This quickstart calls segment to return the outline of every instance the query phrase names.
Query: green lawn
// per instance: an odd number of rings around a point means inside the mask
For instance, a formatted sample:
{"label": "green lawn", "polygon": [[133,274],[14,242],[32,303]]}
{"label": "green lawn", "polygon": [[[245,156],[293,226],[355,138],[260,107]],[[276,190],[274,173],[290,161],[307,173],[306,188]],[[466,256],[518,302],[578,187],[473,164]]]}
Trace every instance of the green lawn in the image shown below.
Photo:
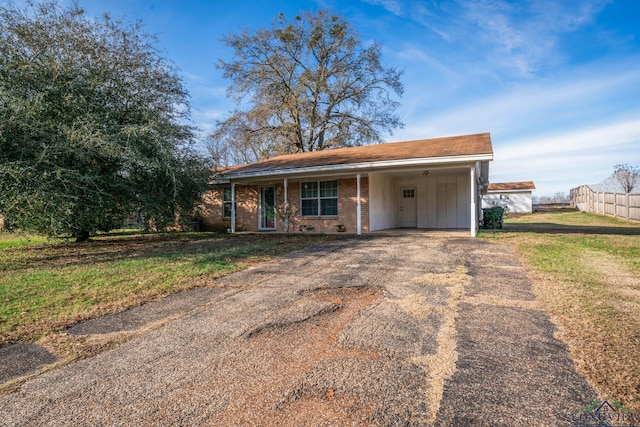
{"label": "green lawn", "polygon": [[483,231],[479,235],[483,238],[514,244],[531,274],[533,287],[538,297],[559,327],[561,336],[570,346],[572,355],[578,368],[597,388],[602,398],[619,400],[628,408],[640,409],[640,298],[640,224],[592,214],[571,211],[567,212],[535,214],[508,218],[502,231]]}
{"label": "green lawn", "polygon": [[39,243],[45,243],[53,241],[44,236],[16,233],[0,232],[0,250],[7,248],[19,246],[26,246],[33,245]]}
{"label": "green lawn", "polygon": [[95,238],[90,242],[79,244],[61,241],[51,241],[39,236],[17,236],[4,233],[0,235],[0,343],[11,341],[31,341],[83,319],[121,310],[178,290],[201,286],[215,286],[214,279],[254,263],[321,241],[327,237],[306,235],[222,235],[211,233],[190,233],[107,235]]}

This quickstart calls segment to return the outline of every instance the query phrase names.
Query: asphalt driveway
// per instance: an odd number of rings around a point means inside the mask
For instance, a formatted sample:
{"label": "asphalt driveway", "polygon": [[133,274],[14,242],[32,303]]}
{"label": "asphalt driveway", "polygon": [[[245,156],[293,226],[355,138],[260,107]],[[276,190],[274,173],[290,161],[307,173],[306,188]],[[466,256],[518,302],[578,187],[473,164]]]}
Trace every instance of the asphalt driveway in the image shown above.
{"label": "asphalt driveway", "polygon": [[[339,240],[299,251],[219,280],[219,287],[175,296],[168,320],[118,347],[90,358],[48,371],[24,383],[16,392],[0,397],[0,425],[91,425],[496,425],[571,425],[571,413],[588,406],[597,395],[575,371],[565,345],[554,337],[555,327],[537,304],[528,280],[511,247],[477,239],[406,235],[368,237]],[[144,314],[129,313],[80,325],[68,332],[93,336],[144,327]],[[153,322],[163,317],[163,311],[154,309]]]}

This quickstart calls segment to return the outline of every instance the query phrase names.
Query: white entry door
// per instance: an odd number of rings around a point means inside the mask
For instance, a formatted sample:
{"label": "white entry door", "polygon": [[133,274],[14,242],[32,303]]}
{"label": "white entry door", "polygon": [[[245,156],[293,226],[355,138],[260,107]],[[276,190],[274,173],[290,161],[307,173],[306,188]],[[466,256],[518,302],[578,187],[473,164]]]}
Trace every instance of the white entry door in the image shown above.
{"label": "white entry door", "polygon": [[416,191],[416,187],[404,187],[400,189],[400,222],[399,226],[403,228],[413,228],[417,227],[417,214]]}

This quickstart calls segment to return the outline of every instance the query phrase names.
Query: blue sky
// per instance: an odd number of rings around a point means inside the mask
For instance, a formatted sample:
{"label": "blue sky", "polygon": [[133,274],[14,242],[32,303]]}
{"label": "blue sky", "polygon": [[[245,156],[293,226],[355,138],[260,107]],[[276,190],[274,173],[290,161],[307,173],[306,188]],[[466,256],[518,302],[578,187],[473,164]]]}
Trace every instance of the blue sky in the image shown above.
{"label": "blue sky", "polygon": [[231,1],[221,0],[78,0],[91,16],[109,11],[114,18],[143,21],[146,31],[157,35],[161,46],[180,69],[185,83],[192,97],[193,121],[204,132],[211,130],[216,120],[224,118],[233,106],[224,94],[228,83],[214,66],[218,58],[229,59],[231,53],[220,40],[222,36],[241,29],[267,27],[279,12],[291,17],[303,10],[328,8],[345,16],[359,32],[363,42],[375,40],[383,44],[383,63],[402,70],[405,93],[398,111],[406,126],[387,137],[388,142],[491,131],[495,157],[490,172],[491,182],[533,180],[538,188],[534,195],[542,196],[565,192],[578,185],[597,183],[611,174],[614,165],[620,163],[640,164],[640,0],[525,0],[517,1],[495,0],[364,0],[356,1],[312,0]]}

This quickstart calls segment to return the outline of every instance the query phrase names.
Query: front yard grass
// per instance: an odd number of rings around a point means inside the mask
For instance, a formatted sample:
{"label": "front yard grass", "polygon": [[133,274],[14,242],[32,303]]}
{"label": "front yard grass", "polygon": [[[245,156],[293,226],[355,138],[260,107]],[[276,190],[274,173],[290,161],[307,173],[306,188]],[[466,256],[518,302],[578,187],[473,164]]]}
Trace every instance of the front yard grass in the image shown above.
{"label": "front yard grass", "polygon": [[620,401],[625,407],[640,411],[640,224],[592,214],[570,211],[572,212],[544,213],[508,218],[502,231],[480,233],[480,237],[514,244],[531,276],[534,291],[559,328],[559,336],[569,344],[572,357],[579,371],[587,377],[603,399]]}
{"label": "front yard grass", "polygon": [[50,241],[42,237],[1,233],[0,238],[0,343],[33,341],[79,321],[122,310],[177,291],[202,286],[215,286],[214,279],[250,265],[328,239],[324,235],[221,235],[213,233],[123,234],[98,236],[89,242],[80,244],[58,241]]}

